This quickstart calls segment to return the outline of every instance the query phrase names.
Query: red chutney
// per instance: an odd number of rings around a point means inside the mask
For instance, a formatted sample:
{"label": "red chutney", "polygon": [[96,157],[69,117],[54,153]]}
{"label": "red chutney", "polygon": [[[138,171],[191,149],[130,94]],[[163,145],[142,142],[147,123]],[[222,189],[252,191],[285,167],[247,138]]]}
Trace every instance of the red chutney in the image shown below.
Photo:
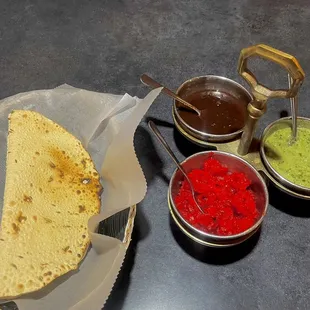
{"label": "red chutney", "polygon": [[197,201],[206,214],[201,213],[195,204],[192,195],[188,182],[184,180],[175,199],[176,206],[182,217],[189,223],[195,227],[205,232],[217,235],[231,235],[240,233],[248,229],[257,221],[259,214],[256,205],[254,193],[249,188],[251,182],[243,172],[229,172],[228,169],[211,155],[204,163],[202,169],[194,169],[188,175],[195,189]]}

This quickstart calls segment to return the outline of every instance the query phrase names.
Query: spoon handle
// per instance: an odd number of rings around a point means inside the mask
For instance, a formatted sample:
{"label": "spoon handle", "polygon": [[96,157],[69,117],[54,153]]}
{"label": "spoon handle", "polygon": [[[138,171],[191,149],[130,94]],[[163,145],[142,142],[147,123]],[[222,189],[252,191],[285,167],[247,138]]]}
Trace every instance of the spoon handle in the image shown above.
{"label": "spoon handle", "polygon": [[163,89],[162,91],[169,96],[180,102],[183,105],[191,110],[195,111],[199,116],[200,114],[200,110],[195,107],[183,99],[178,96],[172,91],[151,78],[151,77],[145,74],[143,74],[140,78],[141,82],[150,87],[155,88],[163,87]]}
{"label": "spoon handle", "polygon": [[191,189],[192,195],[195,203],[200,212],[204,213],[203,209],[200,206],[196,199],[195,195],[195,191],[191,182],[185,171],[174,154],[173,152],[164,138],[161,134],[156,126],[153,121],[149,121],[148,124],[150,128],[156,136],[165,149],[173,160],[186,179]]}
{"label": "spoon handle", "polygon": [[[291,98],[290,97],[291,110],[292,122],[293,140],[295,141],[297,137],[297,115],[298,105],[297,94],[295,97]],[[288,73],[288,79],[289,87],[290,89],[293,82],[293,80],[289,74]]]}
{"label": "spoon handle", "polygon": [[153,121],[149,121],[148,124],[150,128],[156,136],[158,140],[159,140],[166,150],[177,166],[186,177],[187,179],[187,175],[185,171],[181,165],[168,144],[164,138],[161,134],[156,126]]}

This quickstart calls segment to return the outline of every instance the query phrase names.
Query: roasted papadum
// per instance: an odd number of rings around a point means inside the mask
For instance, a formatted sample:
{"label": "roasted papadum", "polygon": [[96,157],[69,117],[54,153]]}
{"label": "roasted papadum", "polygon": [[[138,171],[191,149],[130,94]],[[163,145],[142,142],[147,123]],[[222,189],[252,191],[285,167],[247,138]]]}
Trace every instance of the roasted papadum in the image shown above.
{"label": "roasted papadum", "polygon": [[72,270],[76,269],[86,253],[90,241],[87,226],[89,218],[100,212],[100,194],[102,189],[99,176],[89,155],[80,142],[63,128],[35,111],[18,110],[12,112],[9,116],[9,126],[7,147],[6,178],[0,236],[0,298],[10,298],[41,289],[56,278]]}

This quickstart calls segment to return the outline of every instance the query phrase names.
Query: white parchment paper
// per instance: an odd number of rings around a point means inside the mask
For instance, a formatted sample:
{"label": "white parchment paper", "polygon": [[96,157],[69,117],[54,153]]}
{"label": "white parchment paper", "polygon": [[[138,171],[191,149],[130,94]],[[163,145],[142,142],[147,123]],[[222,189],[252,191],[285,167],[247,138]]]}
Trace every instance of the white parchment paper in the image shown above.
{"label": "white parchment paper", "polygon": [[26,295],[15,301],[20,310],[63,310],[71,309],[78,310],[100,310],[110,293],[123,261],[126,249],[123,243],[117,239],[95,233],[99,222],[118,212],[138,203],[144,198],[146,191],[146,182],[142,171],[135,154],[133,143],[134,132],[142,118],[162,89],[152,90],[143,100],[126,94],[122,96],[92,92],[72,87],[68,85],[63,85],[55,89],[34,91],[16,95],[0,101],[0,213],[3,207],[3,196],[5,180],[6,143],[8,123],[8,114],[14,109],[24,109],[37,111],[65,128],[79,139],[90,154],[103,179],[102,209],[100,214],[91,218],[89,224],[92,245],[88,253],[78,269],[59,278],[43,289],[38,292]]}

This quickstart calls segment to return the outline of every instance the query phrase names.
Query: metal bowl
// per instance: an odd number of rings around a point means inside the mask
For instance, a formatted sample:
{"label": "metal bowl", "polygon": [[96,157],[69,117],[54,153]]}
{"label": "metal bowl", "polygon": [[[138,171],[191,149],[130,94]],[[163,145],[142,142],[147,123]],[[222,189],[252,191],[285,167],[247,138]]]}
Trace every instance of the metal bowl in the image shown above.
{"label": "metal bowl", "polygon": [[[262,135],[261,140],[260,149],[260,153],[262,161],[266,168],[268,173],[278,182],[284,187],[284,192],[286,188],[287,189],[296,193],[302,198],[309,199],[310,197],[310,188],[301,186],[293,183],[285,178],[281,175],[275,170],[273,168],[269,162],[265,150],[265,141],[271,134],[280,129],[291,127],[292,122],[291,117],[286,117],[277,120],[266,127]],[[310,128],[310,118],[298,117],[297,120],[297,126],[300,128]]]}
{"label": "metal bowl", "polygon": [[[245,112],[249,102],[252,100],[251,94],[242,86],[236,82],[225,77],[212,75],[207,75],[190,79],[183,83],[177,90],[176,94],[182,98],[185,98],[194,93],[203,93],[207,91],[216,91],[220,93],[227,93],[236,98],[240,104],[244,106]],[[173,117],[176,127],[180,132],[183,135],[188,139],[196,144],[203,146],[207,146],[209,142],[223,142],[232,140],[240,136],[243,130],[241,129],[229,134],[213,134],[197,130],[186,123],[179,114],[176,100],[174,100],[172,111]]]}
{"label": "metal bowl", "polygon": [[171,178],[168,191],[168,202],[171,215],[178,227],[190,238],[196,242],[206,246],[217,247],[229,247],[240,243],[246,240],[254,234],[259,228],[267,211],[269,200],[268,191],[263,179],[256,169],[246,161],[235,155],[228,153],[217,151],[206,151],[204,152],[197,153],[189,157],[181,163],[186,172],[190,172],[192,169],[200,169],[212,152],[214,158],[218,159],[222,163],[226,165],[230,172],[242,172],[250,179],[252,183],[250,188],[254,193],[256,200],[256,205],[260,215],[256,223],[246,231],[238,234],[227,236],[220,236],[204,232],[194,227],[186,221],[184,219],[179,212],[174,202],[180,188],[180,184],[184,179],[183,175],[177,168]]}

